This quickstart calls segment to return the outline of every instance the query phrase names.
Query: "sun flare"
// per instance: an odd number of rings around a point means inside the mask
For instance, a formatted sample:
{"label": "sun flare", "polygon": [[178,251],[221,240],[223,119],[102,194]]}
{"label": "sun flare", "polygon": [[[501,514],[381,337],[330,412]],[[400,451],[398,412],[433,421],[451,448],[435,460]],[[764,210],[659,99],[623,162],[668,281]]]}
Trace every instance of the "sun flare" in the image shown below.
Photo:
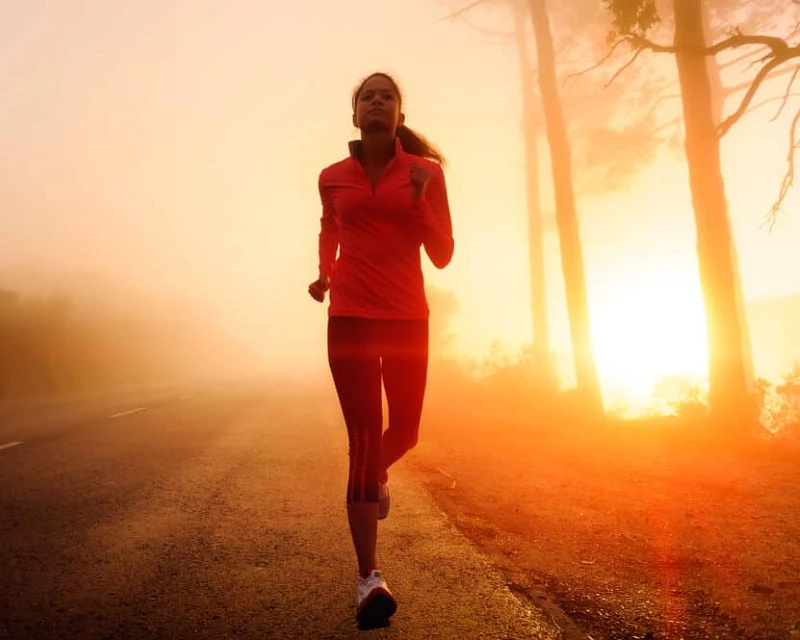
{"label": "sun flare", "polygon": [[682,376],[689,378],[704,378],[707,374],[707,345],[702,299],[699,288],[680,274],[642,275],[627,282],[618,282],[616,287],[599,296],[592,309],[592,324],[594,347],[599,375],[607,401],[646,406],[652,399],[657,382],[665,377]]}

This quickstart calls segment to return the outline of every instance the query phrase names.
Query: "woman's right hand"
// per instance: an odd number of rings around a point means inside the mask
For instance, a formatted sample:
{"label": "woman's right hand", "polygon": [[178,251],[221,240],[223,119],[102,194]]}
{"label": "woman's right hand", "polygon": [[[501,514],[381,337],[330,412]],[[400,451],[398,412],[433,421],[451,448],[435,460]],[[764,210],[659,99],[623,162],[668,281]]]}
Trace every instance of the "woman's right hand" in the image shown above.
{"label": "woman's right hand", "polygon": [[312,298],[318,302],[324,302],[326,293],[330,287],[330,278],[326,276],[321,275],[318,279],[310,284],[308,288],[308,291]]}

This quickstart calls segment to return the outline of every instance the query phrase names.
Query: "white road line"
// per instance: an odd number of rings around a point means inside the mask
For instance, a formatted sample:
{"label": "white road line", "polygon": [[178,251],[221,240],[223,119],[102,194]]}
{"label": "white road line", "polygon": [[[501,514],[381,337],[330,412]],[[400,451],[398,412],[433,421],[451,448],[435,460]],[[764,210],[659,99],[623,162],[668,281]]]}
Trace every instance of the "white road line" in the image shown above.
{"label": "white road line", "polygon": [[110,419],[113,419],[132,414],[141,412],[146,411],[147,407],[138,408],[121,412],[109,416]]}
{"label": "white road line", "polygon": [[7,449],[22,444],[22,442],[16,441],[15,442],[11,442],[4,444],[0,445],[0,450]]}

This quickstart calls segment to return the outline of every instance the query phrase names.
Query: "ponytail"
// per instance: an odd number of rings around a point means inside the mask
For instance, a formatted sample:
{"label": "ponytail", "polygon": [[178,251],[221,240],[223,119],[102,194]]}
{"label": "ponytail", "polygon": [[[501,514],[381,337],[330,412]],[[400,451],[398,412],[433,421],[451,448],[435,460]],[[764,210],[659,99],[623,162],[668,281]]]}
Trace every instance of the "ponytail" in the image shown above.
{"label": "ponytail", "polygon": [[438,150],[422,135],[404,125],[397,127],[396,135],[399,139],[403,150],[407,153],[431,160],[441,165],[445,165],[445,159],[439,150]]}

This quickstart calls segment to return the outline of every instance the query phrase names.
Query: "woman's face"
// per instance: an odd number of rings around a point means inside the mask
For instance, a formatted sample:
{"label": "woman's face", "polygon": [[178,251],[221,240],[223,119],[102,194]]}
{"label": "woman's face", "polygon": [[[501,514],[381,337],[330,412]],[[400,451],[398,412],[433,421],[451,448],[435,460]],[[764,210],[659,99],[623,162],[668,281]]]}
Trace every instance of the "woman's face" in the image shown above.
{"label": "woman's face", "polygon": [[404,117],[400,110],[400,100],[392,83],[387,77],[376,75],[367,79],[362,86],[356,97],[355,111],[353,117],[353,124],[363,132],[370,133],[389,133],[393,135],[404,122]]}

